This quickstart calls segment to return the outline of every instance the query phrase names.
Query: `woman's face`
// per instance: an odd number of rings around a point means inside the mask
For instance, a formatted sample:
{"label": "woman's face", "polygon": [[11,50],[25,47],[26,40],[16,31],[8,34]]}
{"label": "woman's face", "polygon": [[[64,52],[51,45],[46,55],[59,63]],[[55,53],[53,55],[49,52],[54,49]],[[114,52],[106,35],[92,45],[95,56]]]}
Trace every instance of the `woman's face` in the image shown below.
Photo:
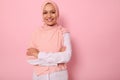
{"label": "woman's face", "polygon": [[57,22],[57,16],[55,8],[52,4],[49,3],[45,5],[43,9],[43,19],[46,24],[50,26],[52,26],[56,24]]}

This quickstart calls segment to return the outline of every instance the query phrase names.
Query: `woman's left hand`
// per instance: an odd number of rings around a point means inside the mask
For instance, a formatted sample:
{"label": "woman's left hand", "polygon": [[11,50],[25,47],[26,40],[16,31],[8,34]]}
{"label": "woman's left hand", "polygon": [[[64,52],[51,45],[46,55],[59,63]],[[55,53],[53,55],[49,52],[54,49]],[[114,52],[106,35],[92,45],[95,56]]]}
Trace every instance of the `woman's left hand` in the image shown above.
{"label": "woman's left hand", "polygon": [[29,48],[28,50],[27,48],[27,53],[25,53],[29,56],[39,57],[38,56],[39,50],[35,48]]}

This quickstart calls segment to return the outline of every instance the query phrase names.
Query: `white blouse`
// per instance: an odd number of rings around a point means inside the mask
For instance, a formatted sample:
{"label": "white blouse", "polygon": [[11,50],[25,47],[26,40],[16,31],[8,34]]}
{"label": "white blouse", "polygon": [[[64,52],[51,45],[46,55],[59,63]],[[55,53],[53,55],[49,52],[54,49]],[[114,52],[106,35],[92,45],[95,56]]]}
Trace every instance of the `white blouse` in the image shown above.
{"label": "white blouse", "polygon": [[28,64],[29,63],[33,65],[37,65],[48,66],[53,66],[58,64],[59,63],[66,63],[70,60],[72,52],[71,44],[70,37],[70,33],[66,33],[63,35],[64,39],[64,46],[66,47],[65,51],[61,52],[53,52],[55,53],[51,52],[39,52],[38,57],[38,59],[32,60],[28,60]]}

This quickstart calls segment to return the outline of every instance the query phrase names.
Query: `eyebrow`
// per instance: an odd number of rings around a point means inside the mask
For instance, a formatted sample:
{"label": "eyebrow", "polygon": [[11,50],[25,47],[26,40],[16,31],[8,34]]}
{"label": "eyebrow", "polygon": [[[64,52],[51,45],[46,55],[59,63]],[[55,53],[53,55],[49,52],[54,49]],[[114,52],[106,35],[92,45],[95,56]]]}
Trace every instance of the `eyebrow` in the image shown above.
{"label": "eyebrow", "polygon": [[[43,10],[43,12],[46,12],[48,10]],[[51,11],[55,11],[56,13],[56,10],[49,10]]]}

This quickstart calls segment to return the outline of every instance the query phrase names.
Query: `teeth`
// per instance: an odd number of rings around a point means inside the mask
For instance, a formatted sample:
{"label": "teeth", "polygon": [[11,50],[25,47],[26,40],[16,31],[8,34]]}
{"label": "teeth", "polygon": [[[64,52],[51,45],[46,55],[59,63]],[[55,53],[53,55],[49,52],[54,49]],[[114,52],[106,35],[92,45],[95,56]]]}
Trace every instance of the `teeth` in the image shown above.
{"label": "teeth", "polygon": [[54,19],[46,19],[50,22]]}

